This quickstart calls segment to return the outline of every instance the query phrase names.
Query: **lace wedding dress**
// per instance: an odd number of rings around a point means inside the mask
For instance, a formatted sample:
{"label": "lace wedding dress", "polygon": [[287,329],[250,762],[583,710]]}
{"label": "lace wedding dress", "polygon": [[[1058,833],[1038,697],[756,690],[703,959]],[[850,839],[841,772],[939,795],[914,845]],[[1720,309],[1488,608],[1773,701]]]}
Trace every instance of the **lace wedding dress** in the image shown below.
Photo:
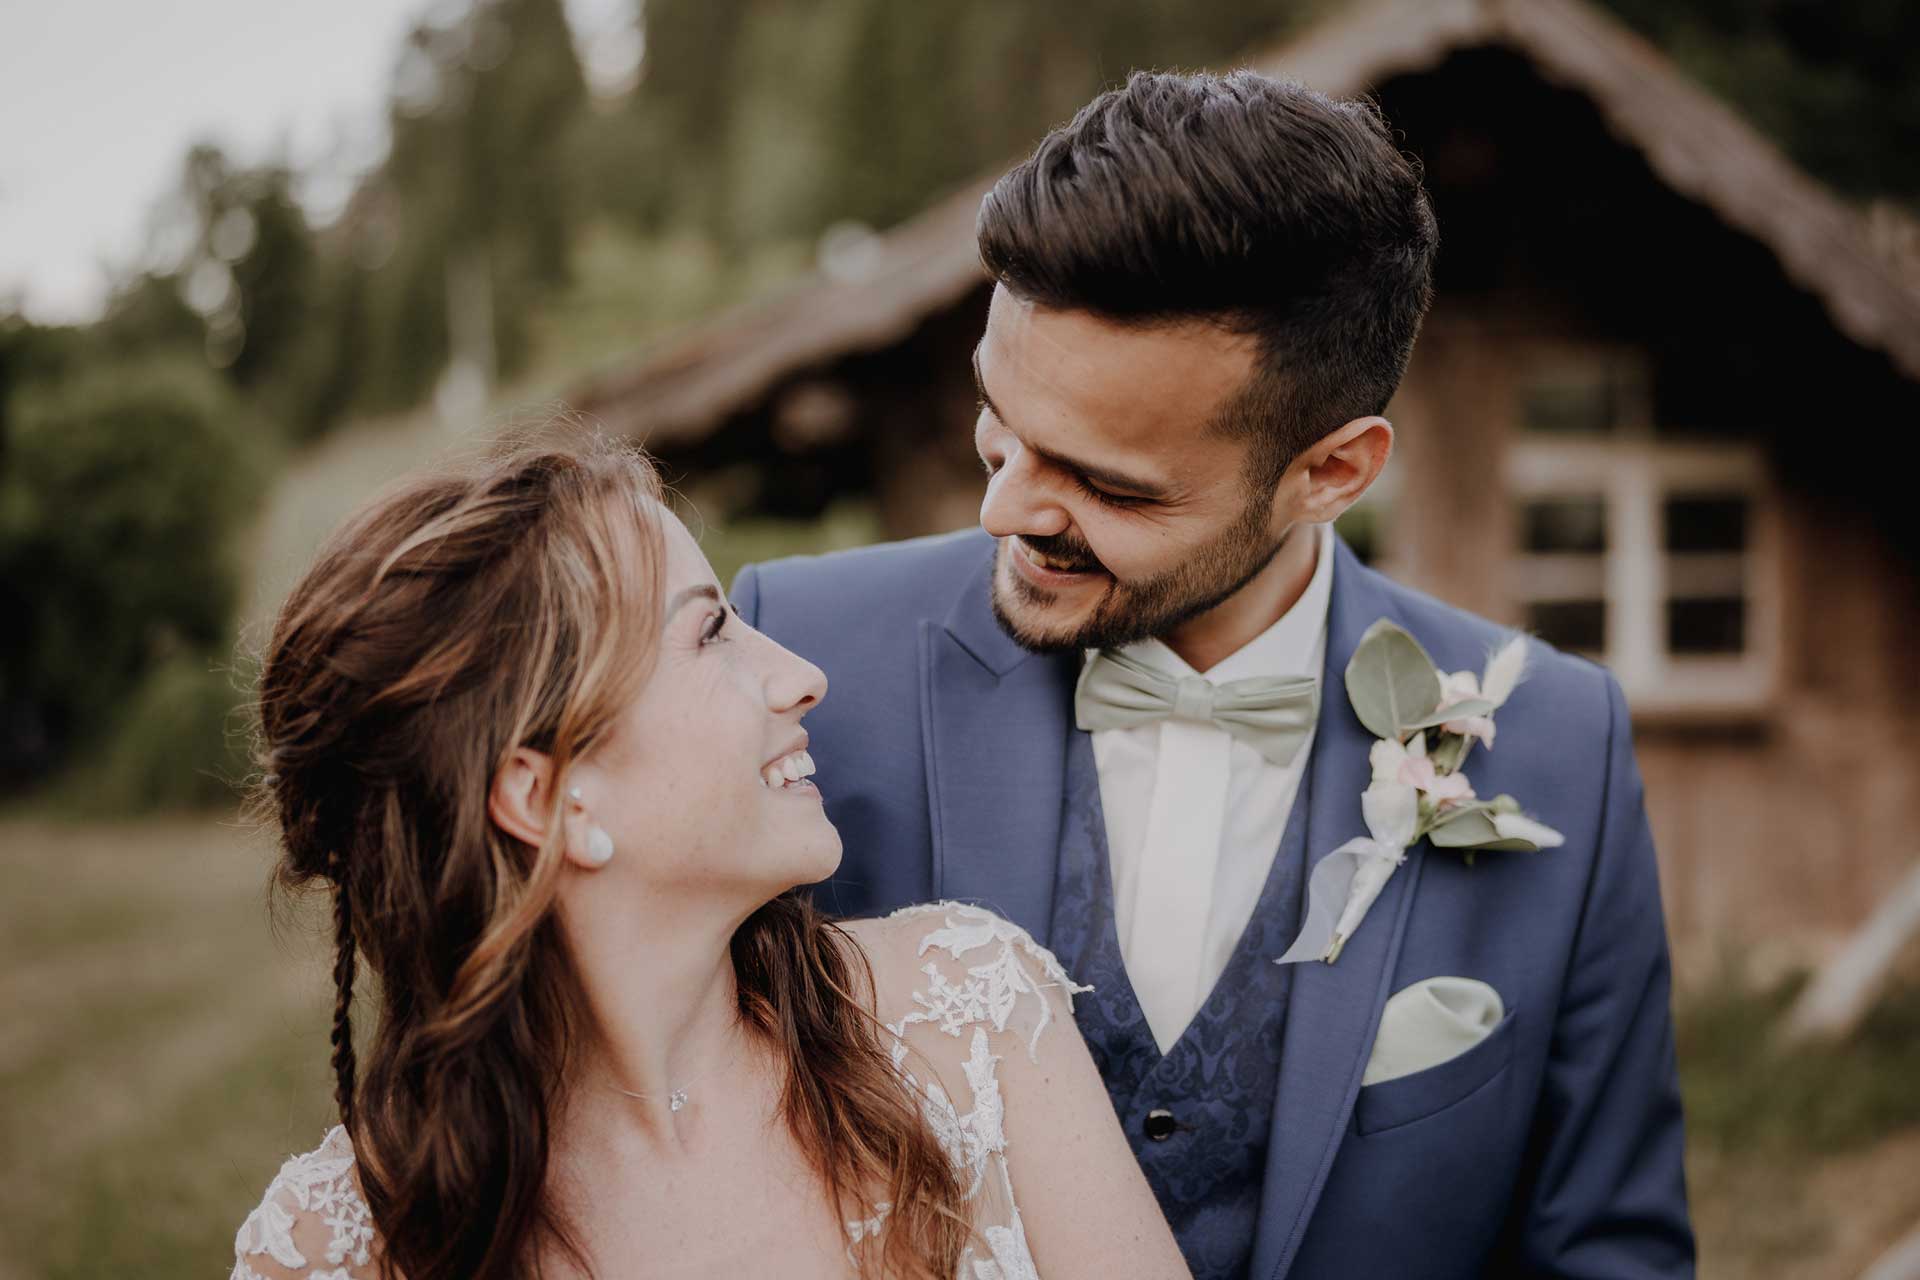
{"label": "lace wedding dress", "polygon": [[[1070,1012],[1072,995],[1091,989],[1073,983],[1053,955],[1017,926],[979,907],[945,901],[898,910],[867,938],[876,974],[919,972],[910,999],[882,1009],[894,1066],[958,1174],[972,1209],[975,1234],[954,1280],[1038,1280],[1008,1171],[1004,1108],[997,1064],[1012,1052],[1038,1062],[1040,1039],[1059,1013]],[[352,1146],[343,1127],[335,1126],[316,1150],[288,1159],[236,1236],[236,1263],[230,1280],[365,1280],[378,1274],[371,1260],[378,1249],[370,1214],[356,1187]],[[891,1205],[881,1202],[864,1218],[846,1223],[851,1244],[884,1233]]]}

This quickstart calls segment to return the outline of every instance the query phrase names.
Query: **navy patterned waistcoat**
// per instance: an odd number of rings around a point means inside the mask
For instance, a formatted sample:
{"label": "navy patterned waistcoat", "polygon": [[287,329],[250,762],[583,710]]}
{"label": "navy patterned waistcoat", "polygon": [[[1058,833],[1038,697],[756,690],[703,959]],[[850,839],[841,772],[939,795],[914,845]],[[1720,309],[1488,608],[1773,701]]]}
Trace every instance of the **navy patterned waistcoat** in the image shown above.
{"label": "navy patterned waistcoat", "polygon": [[1051,947],[1073,978],[1096,989],[1075,1000],[1076,1019],[1107,1086],[1113,1106],[1197,1280],[1241,1280],[1251,1259],[1279,1067],[1291,968],[1274,964],[1299,928],[1308,779],[1302,778],[1275,861],[1252,917],[1219,981],[1171,1051],[1162,1057],[1126,974],[1114,918],[1112,881],[1103,809],[1090,734],[1072,731],[1067,755],[1064,812],[1050,935]]}

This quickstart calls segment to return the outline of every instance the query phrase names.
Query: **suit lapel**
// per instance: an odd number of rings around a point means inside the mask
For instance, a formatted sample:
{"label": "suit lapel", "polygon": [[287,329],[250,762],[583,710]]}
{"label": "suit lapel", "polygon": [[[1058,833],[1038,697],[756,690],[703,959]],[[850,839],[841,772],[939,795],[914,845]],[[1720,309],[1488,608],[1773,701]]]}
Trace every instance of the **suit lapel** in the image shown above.
{"label": "suit lapel", "polygon": [[[1411,848],[1335,964],[1305,963],[1295,966],[1285,1025],[1277,1099],[1273,1115],[1251,1277],[1278,1280],[1294,1256],[1348,1124],[1422,865],[1423,840]],[[1311,776],[1306,834],[1309,867],[1348,839],[1367,834],[1359,800],[1370,779],[1369,752],[1373,738],[1354,715],[1345,693],[1344,669],[1363,632],[1374,619],[1396,612],[1373,576],[1337,538],[1320,719],[1309,765]]]}
{"label": "suit lapel", "polygon": [[1064,790],[1065,759],[1076,665],[1072,657],[1038,657],[1016,646],[993,617],[989,605],[994,556],[990,551],[944,621],[923,620],[920,633],[921,715],[929,794],[934,896],[980,902],[1000,912],[1044,943],[1050,922]]}

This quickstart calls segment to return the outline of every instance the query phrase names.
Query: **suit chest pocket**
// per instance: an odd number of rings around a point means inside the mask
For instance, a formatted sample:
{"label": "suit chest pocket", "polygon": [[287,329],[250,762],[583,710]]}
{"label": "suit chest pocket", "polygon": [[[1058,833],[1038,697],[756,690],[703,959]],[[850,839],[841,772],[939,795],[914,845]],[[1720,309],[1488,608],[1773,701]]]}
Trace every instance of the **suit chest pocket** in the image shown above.
{"label": "suit chest pocket", "polygon": [[1509,1009],[1500,1022],[1484,1039],[1450,1060],[1403,1077],[1361,1088],[1354,1109],[1354,1127],[1360,1135],[1385,1131],[1431,1117],[1496,1084],[1510,1064],[1516,1036],[1517,1009]]}

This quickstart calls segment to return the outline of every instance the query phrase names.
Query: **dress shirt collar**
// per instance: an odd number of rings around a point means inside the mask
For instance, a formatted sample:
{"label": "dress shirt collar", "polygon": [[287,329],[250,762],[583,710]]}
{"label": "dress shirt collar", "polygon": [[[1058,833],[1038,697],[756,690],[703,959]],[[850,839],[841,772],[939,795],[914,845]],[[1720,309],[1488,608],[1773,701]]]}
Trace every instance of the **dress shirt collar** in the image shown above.
{"label": "dress shirt collar", "polygon": [[[1304,675],[1319,677],[1330,602],[1334,560],[1331,527],[1325,524],[1303,526],[1316,540],[1316,566],[1309,583],[1295,603],[1267,629],[1205,673],[1198,673],[1163,642],[1153,639],[1126,646],[1119,651],[1175,678],[1199,674],[1212,683],[1259,676]],[[1087,651],[1082,658],[1089,661],[1095,651]]]}

